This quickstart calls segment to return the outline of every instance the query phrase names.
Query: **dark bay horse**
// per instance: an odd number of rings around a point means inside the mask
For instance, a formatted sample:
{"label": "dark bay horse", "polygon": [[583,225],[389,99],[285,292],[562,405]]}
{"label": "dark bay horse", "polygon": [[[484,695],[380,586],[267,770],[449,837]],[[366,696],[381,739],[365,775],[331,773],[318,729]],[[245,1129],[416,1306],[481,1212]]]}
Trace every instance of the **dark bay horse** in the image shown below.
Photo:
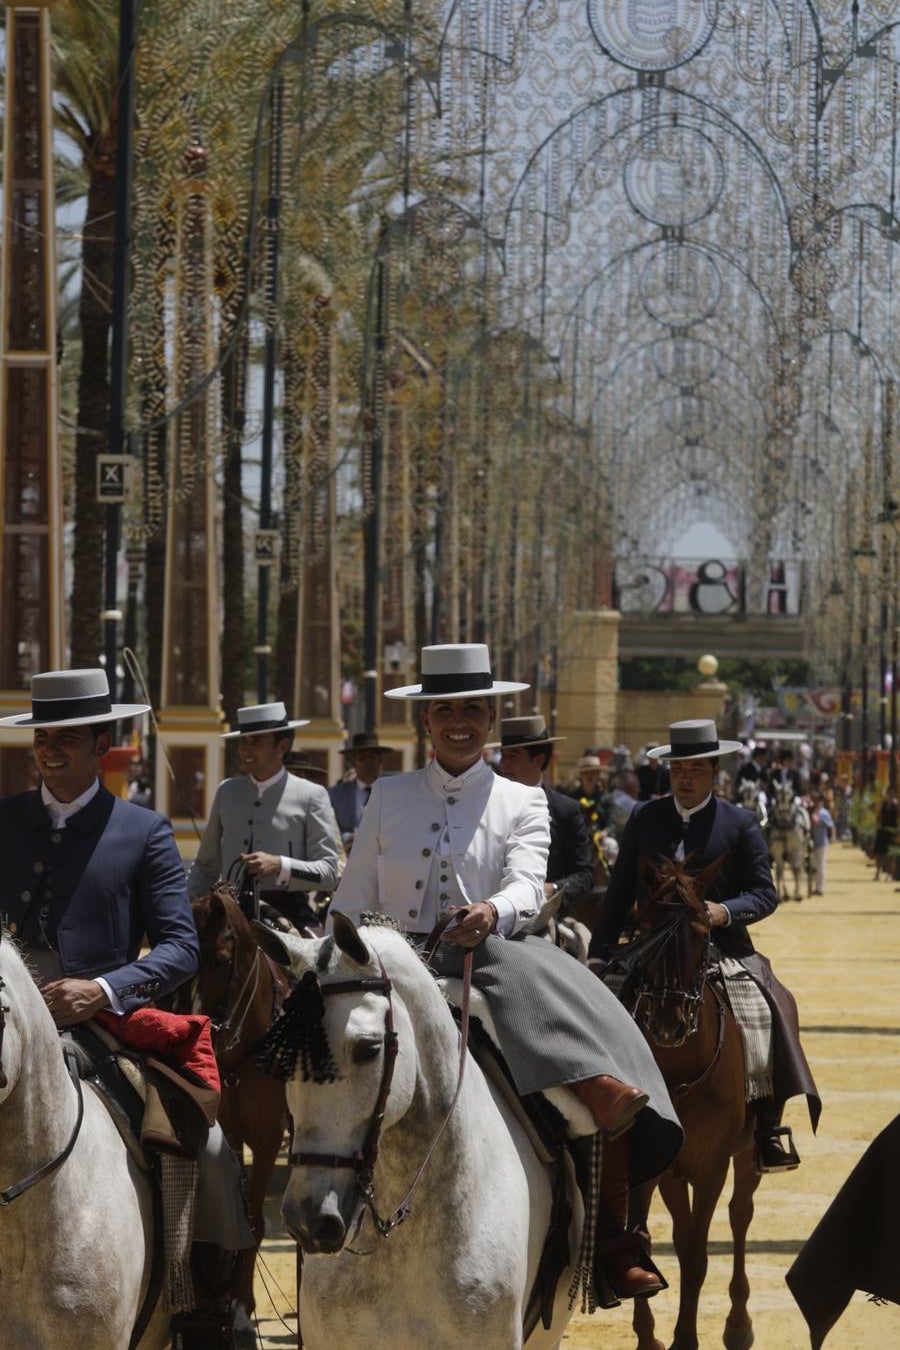
{"label": "dark bay horse", "polygon": [[[623,996],[646,1036],[665,1079],[685,1133],[685,1142],[671,1169],[659,1180],[659,1189],[673,1220],[673,1238],[680,1269],[679,1310],[671,1350],[698,1350],[697,1311],[708,1263],[707,1244],[710,1224],[733,1158],[734,1182],[729,1211],[733,1242],[733,1268],[729,1291],[731,1303],[723,1334],[726,1350],[748,1350],[754,1338],[748,1307],[749,1287],[745,1267],[746,1237],[753,1212],[753,1197],[759,1181],[753,1162],[753,1119],[745,1099],[745,1064],[741,1034],[711,959],[710,926],[702,895],[721,864],[719,860],[700,873],[690,874],[682,863],[666,861],[649,872],[648,896],[638,909],[635,940],[616,954],[629,971]],[[635,1300],[633,1324],[640,1350],[665,1350],[655,1335],[650,1300]],[[644,1189],[633,1218],[645,1224],[654,1186]]]}
{"label": "dark bay horse", "polygon": [[[264,1235],[264,1201],[287,1122],[284,1084],[257,1069],[256,1050],[283,1004],[290,982],[285,972],[261,952],[231,886],[220,882],[208,895],[191,902],[200,944],[200,965],[195,979],[176,992],[174,1010],[206,1013],[212,1019],[214,1044],[222,1081],[219,1120],[230,1145],[242,1159],[245,1144],[252,1152],[252,1166],[247,1177],[247,1202],[251,1223],[259,1245]],[[240,1345],[256,1345],[252,1324],[254,1306],[253,1279],[256,1251],[241,1253],[236,1279],[236,1334]]]}

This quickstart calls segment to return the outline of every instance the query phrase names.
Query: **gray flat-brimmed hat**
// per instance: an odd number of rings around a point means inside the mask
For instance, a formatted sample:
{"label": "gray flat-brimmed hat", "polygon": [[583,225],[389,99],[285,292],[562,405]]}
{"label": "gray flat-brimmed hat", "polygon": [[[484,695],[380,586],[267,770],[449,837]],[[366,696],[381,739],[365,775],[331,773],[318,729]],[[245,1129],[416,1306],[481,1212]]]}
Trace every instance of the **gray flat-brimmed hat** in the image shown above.
{"label": "gray flat-brimmed hat", "polygon": [[149,711],[149,704],[112,704],[106,672],[101,667],[66,671],[54,671],[35,674],[31,680],[32,707],[30,712],[19,713],[0,718],[0,726],[32,729],[100,724],[138,716]]}
{"label": "gray flat-brimmed hat", "polygon": [[494,680],[491,672],[489,650],[483,643],[429,645],[421,649],[420,683],[384,691],[386,697],[426,701],[440,698],[449,699],[472,697],[488,697],[523,691],[529,687],[528,683]]}
{"label": "gray flat-brimmed hat", "polygon": [[502,719],[500,727],[501,741],[487,744],[484,748],[501,748],[526,747],[549,745],[568,738],[561,736],[549,736],[544,717],[537,714]]}
{"label": "gray flat-brimmed hat", "polygon": [[221,735],[221,739],[234,739],[245,735],[283,732],[308,725],[310,719],[288,720],[285,706],[283,701],[259,705],[252,705],[238,709],[237,718],[237,728]]}
{"label": "gray flat-brimmed hat", "polygon": [[741,742],[733,740],[719,740],[715,722],[710,719],[690,719],[671,724],[669,729],[670,743],[647,751],[648,759],[661,759],[678,760],[714,758],[737,752],[742,748]]}

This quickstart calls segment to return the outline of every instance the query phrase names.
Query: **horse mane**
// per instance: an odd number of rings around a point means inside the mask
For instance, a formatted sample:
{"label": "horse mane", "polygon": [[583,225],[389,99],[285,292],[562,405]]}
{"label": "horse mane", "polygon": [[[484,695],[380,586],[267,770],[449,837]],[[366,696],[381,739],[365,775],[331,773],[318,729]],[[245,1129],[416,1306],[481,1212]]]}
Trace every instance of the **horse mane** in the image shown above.
{"label": "horse mane", "polygon": [[641,869],[647,894],[638,906],[638,926],[646,925],[648,917],[659,907],[677,905],[691,909],[704,923],[708,923],[703,896],[708,886],[722,866],[726,855],[723,853],[704,869],[693,871],[689,867],[693,855],[688,855],[683,862],[677,859],[663,858],[656,864],[646,861]]}

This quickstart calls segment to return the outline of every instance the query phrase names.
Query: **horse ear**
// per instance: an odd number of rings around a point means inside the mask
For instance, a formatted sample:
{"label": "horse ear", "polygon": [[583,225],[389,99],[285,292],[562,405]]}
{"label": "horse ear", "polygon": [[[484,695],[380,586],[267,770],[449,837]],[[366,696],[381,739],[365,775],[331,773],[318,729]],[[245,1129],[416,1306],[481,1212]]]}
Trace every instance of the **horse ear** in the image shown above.
{"label": "horse ear", "polygon": [[723,865],[726,855],[725,851],[703,869],[695,874],[695,886],[697,895],[701,898],[705,895],[708,887],[715,878]]}
{"label": "horse ear", "polygon": [[279,965],[287,968],[291,968],[291,956],[288,948],[276,931],[267,925],[254,920],[251,925],[254,937],[261,950]]}
{"label": "horse ear", "polygon": [[333,932],[336,943],[340,950],[355,963],[362,966],[367,966],[370,962],[371,958],[368,950],[351,919],[337,910],[332,914]]}

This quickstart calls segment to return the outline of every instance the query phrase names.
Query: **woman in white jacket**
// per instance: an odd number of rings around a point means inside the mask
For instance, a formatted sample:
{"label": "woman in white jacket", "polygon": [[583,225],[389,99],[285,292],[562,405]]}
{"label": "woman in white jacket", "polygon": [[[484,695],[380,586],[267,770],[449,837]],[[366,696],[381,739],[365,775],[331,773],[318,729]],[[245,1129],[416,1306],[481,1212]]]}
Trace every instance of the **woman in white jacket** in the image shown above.
{"label": "woman in white jacket", "polygon": [[475,947],[473,982],[488,1000],[501,1046],[520,1094],[566,1084],[588,1107],[607,1136],[601,1192],[605,1205],[603,1244],[605,1273],[617,1297],[647,1296],[663,1286],[658,1274],[625,1229],[628,1188],[656,1176],[668,1166],[681,1144],[681,1130],[655,1061],[632,1019],[593,974],[551,944],[519,932],[541,907],[550,833],[544,791],[496,776],[481,754],[496,720],[493,697],[523,689],[528,685],[492,680],[488,649],[483,644],[453,644],[422,649],[421,683],[389,692],[389,696],[422,701],[422,721],[434,747],[434,759],[426,769],[380,779],[374,785],[334,907],[356,921],[368,910],[393,917],[409,934],[426,935],[445,914],[454,913],[435,964],[445,973],[460,973],[463,948]]}

